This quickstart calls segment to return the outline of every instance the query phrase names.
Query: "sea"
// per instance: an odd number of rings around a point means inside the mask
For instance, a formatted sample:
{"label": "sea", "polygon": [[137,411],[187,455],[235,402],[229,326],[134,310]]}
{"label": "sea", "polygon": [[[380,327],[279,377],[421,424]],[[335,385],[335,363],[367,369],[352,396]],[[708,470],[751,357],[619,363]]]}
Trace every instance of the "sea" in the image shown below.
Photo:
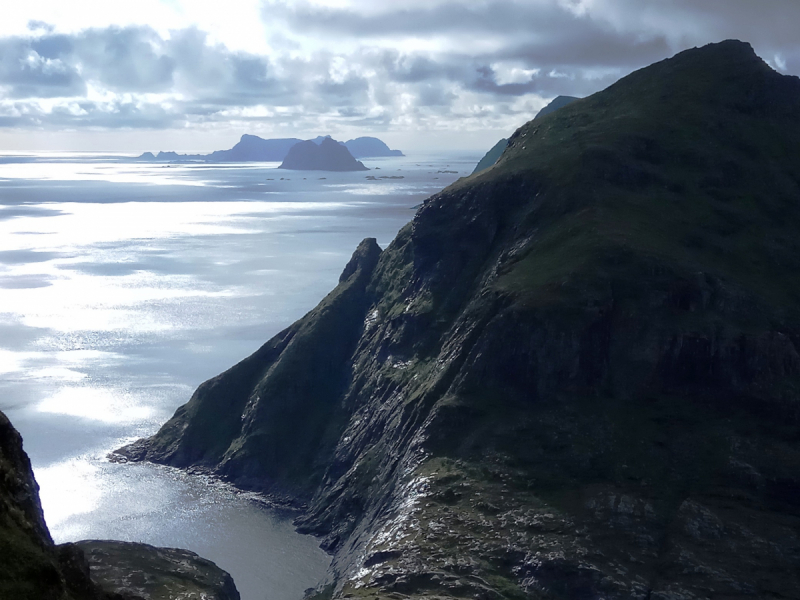
{"label": "sea", "polygon": [[277,163],[171,164],[137,162],[118,155],[84,153],[0,155],[0,408],[20,431],[38,482],[46,521],[56,543],[86,539],[118,539],[193,550],[231,573],[243,600],[297,600],[324,579],[330,560],[314,537],[297,534],[290,515],[271,508],[258,497],[200,476],[153,464],[116,464],[107,459],[109,452],[140,437],[151,435],[188,399],[199,384],[235,364],[316,305],[333,287],[359,241],[372,236],[385,248],[424,199],[471,172],[481,155],[472,153],[363,159],[371,171],[346,173],[280,170]]}

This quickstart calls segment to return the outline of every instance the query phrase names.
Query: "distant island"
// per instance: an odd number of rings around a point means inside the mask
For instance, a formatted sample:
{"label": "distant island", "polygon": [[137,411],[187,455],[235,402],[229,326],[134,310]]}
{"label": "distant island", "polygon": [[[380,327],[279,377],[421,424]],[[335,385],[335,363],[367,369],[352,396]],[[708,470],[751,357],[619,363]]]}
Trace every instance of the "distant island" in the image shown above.
{"label": "distant island", "polygon": [[[292,147],[305,141],[298,138],[287,138],[265,139],[254,135],[244,134],[236,145],[227,150],[218,150],[208,154],[181,154],[171,151],[162,151],[155,154],[146,151],[135,160],[154,162],[276,162],[285,160]],[[344,142],[335,142],[345,147],[354,158],[400,157],[405,155],[400,151],[391,149],[380,139],[373,137],[360,137]],[[319,136],[311,141],[318,145],[325,139],[331,139],[330,136]]]}
{"label": "distant island", "polygon": [[360,161],[356,160],[345,145],[334,140],[329,136],[324,138],[318,143],[314,140],[303,141],[292,146],[279,168],[295,170],[343,171],[358,171],[369,170]]}
{"label": "distant island", "polygon": [[392,150],[380,139],[373,137],[359,137],[343,143],[355,158],[393,157],[401,157],[405,155],[399,150]]}

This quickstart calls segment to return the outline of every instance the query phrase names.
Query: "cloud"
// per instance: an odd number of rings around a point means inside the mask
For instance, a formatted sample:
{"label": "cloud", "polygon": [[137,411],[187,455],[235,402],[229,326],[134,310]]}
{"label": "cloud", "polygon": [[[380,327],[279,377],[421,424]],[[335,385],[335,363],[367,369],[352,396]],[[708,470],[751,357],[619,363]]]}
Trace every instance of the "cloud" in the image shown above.
{"label": "cloud", "polygon": [[[476,0],[470,3],[451,0],[407,0],[401,3],[376,3],[372,0],[305,1],[265,0],[261,6],[262,24],[242,24],[241,32],[264,31],[261,42],[234,43],[192,25],[166,30],[140,24],[119,24],[63,31],[55,24],[33,20],[17,35],[0,38],[0,127],[38,130],[78,128],[137,129],[249,128],[256,125],[283,135],[300,135],[304,131],[324,133],[394,130],[421,131],[456,129],[511,131],[557,94],[584,96],[600,90],[627,73],[690,47],[733,37],[749,40],[773,67],[792,74],[800,71],[800,4],[794,0],[702,0]],[[230,48],[269,48],[258,54]],[[226,31],[238,31],[226,16]]]}

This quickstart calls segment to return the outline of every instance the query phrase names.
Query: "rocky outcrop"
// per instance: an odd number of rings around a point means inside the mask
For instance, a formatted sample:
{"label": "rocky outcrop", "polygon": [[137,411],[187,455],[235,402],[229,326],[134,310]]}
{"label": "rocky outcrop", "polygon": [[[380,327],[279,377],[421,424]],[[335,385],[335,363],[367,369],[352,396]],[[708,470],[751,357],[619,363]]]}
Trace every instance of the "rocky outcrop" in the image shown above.
{"label": "rocky outcrop", "polygon": [[0,599],[16,600],[239,600],[239,595],[229,575],[210,562],[188,551],[156,548],[143,544],[102,541],[84,542],[55,546],[45,523],[30,462],[22,447],[22,438],[0,411]]}
{"label": "rocky outcrop", "polygon": [[368,170],[362,163],[354,158],[345,146],[327,136],[318,144],[311,140],[298,143],[291,148],[279,168],[283,169],[302,170],[337,171],[359,171]]}
{"label": "rocky outcrop", "polygon": [[154,547],[146,544],[112,541],[87,540],[75,544],[85,555],[89,566],[92,581],[104,591],[126,598],[149,600],[239,600],[240,596],[229,574],[211,562],[187,550]]}
{"label": "rocky outcrop", "polygon": [[49,533],[46,527],[38,497],[38,487],[34,479],[29,460],[23,451],[21,438],[5,416],[0,412],[0,597],[41,598],[58,598],[65,594],[65,584],[59,570]]}
{"label": "rocky outcrop", "polygon": [[337,288],[317,308],[240,364],[204,385],[155,436],[120,451],[132,458],[205,468],[241,486],[276,493],[306,508],[297,521],[301,531],[317,534],[332,554],[334,585],[319,596],[607,599],[793,598],[800,582],[800,280],[790,275],[800,271],[800,178],[800,80],[773,72],[746,44],[730,41],[685,52],[626,77],[606,90],[530,122],[516,132],[495,167],[460,181],[425,202],[410,223],[383,252],[365,242]]}

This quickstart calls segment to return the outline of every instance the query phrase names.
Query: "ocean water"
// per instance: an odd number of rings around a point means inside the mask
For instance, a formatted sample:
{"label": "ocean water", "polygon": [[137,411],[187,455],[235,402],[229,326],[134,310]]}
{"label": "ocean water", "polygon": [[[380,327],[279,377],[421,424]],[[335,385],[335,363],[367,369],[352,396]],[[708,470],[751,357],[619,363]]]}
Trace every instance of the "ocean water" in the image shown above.
{"label": "ocean water", "polygon": [[480,156],[412,157],[364,160],[371,172],[343,173],[281,171],[275,163],[165,165],[128,162],[112,156],[70,155],[0,156],[0,407],[21,432],[38,481],[46,519],[56,542],[90,539],[122,539],[193,550],[231,572],[244,600],[296,600],[323,578],[330,560],[313,537],[296,534],[289,517],[265,506],[255,497],[174,469],[147,464],[114,465],[105,458],[108,452],[134,439],[154,433],[201,383],[249,355],[269,338],[312,308],[336,283],[354,248],[365,237],[375,237],[383,248],[414,214],[413,206],[471,170]]}

